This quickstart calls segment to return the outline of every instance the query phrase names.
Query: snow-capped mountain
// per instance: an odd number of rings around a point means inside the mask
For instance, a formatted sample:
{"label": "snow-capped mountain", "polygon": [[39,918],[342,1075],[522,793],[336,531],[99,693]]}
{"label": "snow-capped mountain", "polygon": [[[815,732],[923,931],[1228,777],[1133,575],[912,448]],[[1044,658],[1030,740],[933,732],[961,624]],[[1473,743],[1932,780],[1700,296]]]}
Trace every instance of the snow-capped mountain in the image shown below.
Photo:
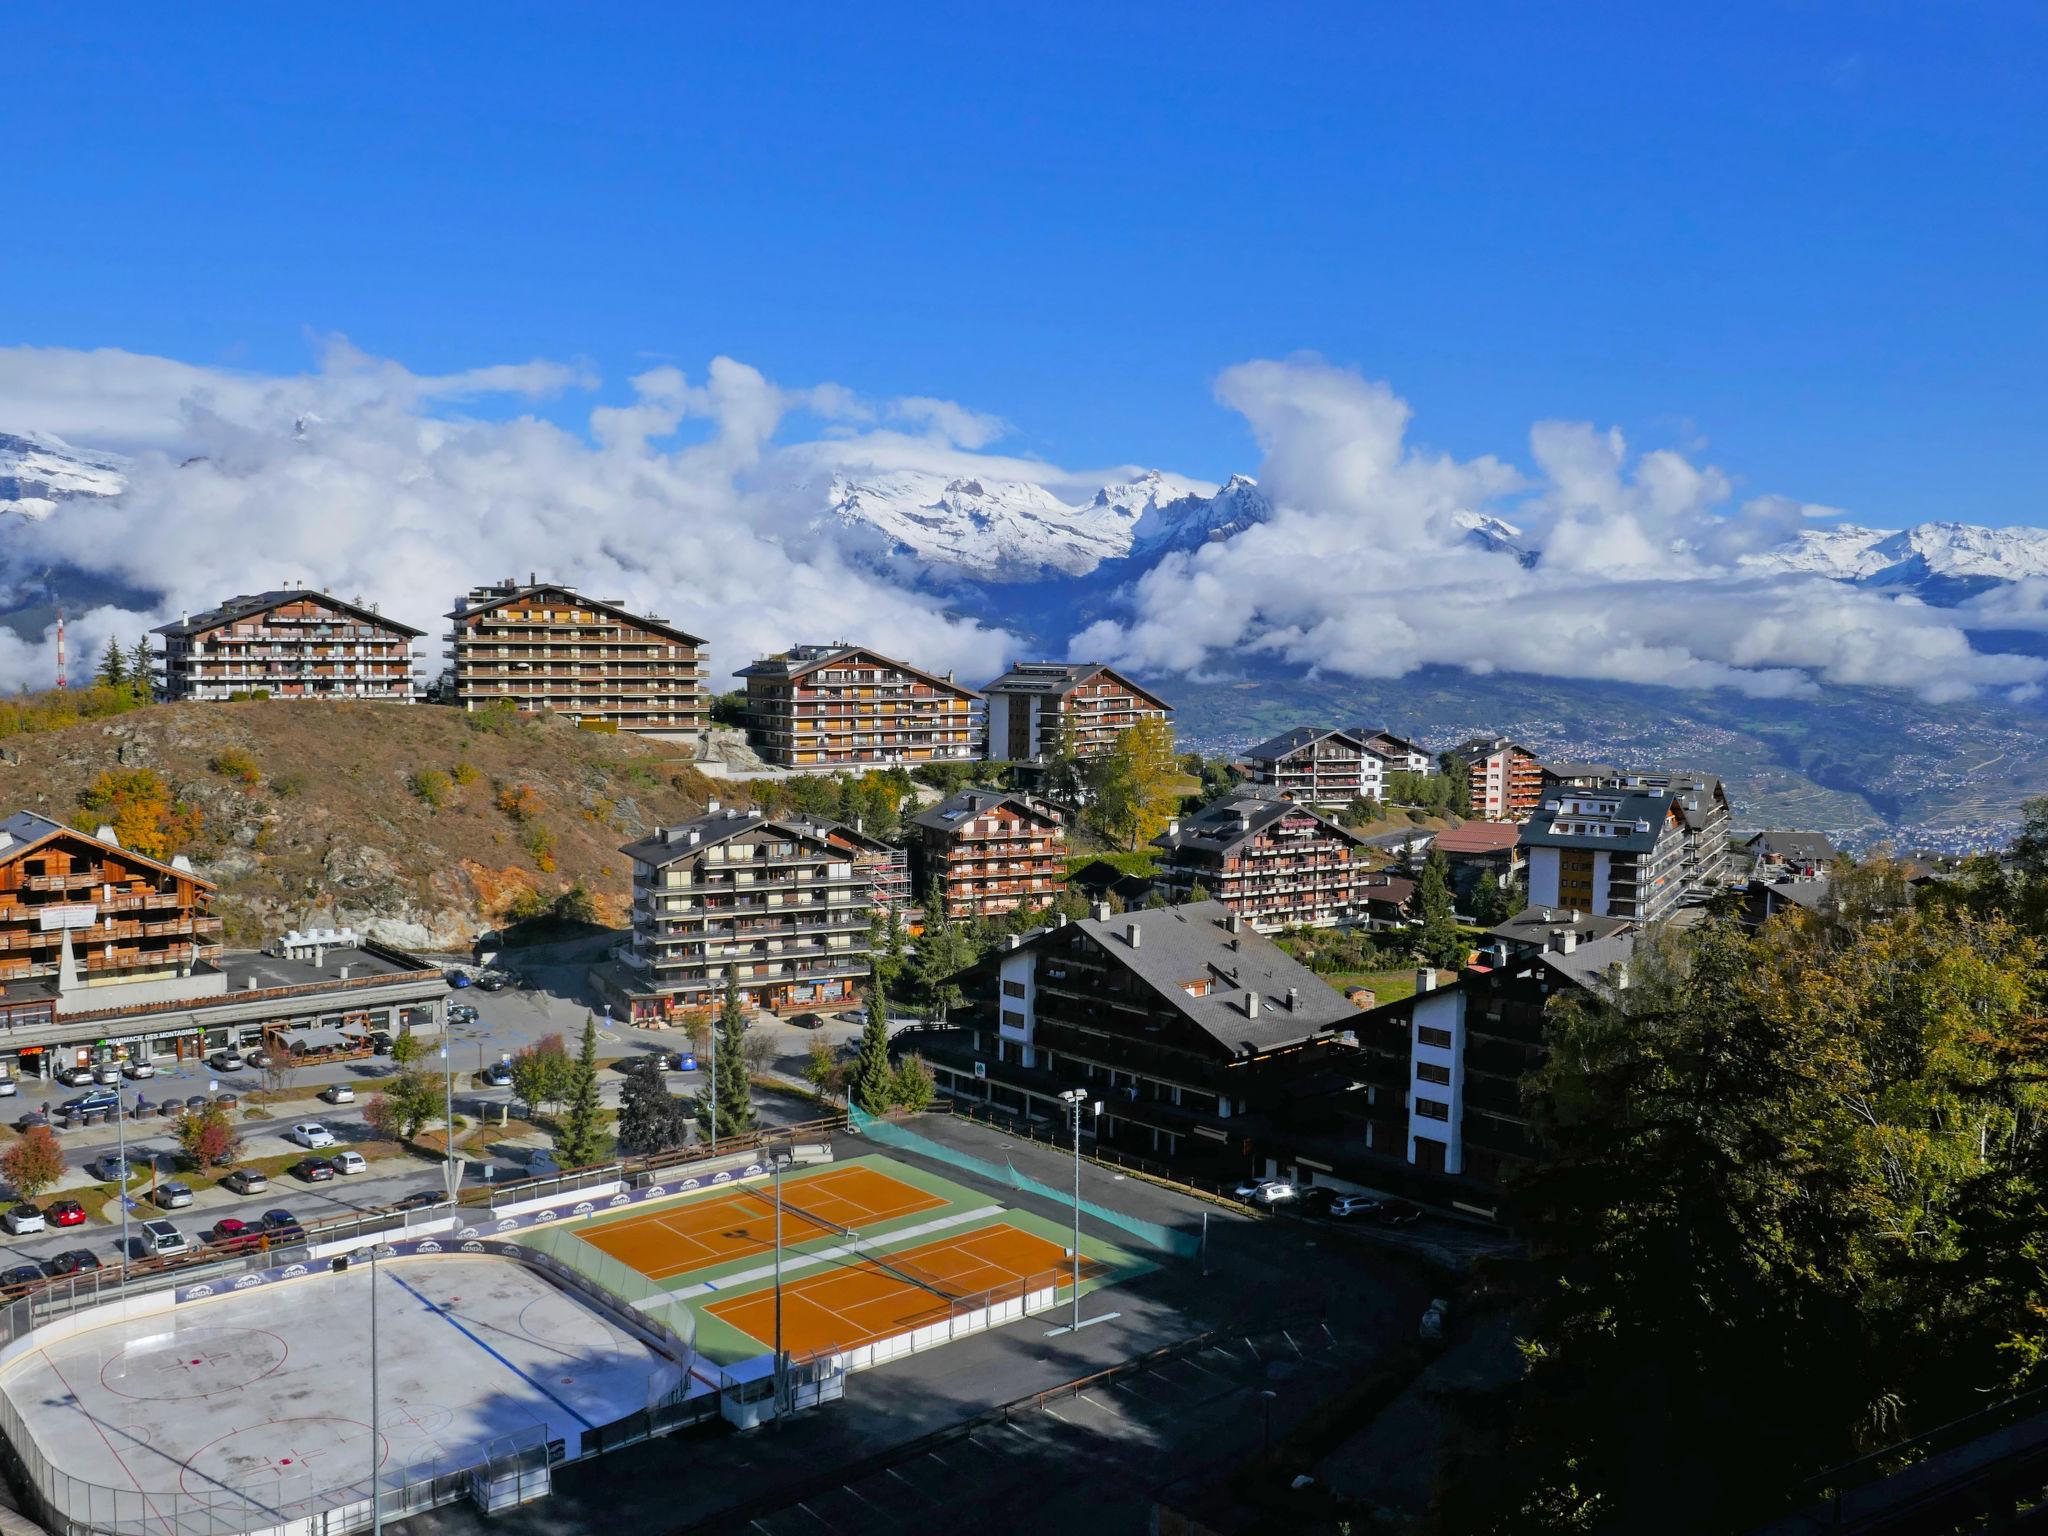
{"label": "snow-capped mountain", "polygon": [[125,488],[128,460],[118,455],[77,448],[52,435],[40,433],[14,434],[0,432],[0,511],[38,520],[52,513],[61,503],[74,498],[116,496]]}
{"label": "snow-capped mountain", "polygon": [[1853,525],[1804,530],[1776,548],[1743,557],[1742,567],[1754,572],[1817,574],[1872,586],[1912,590],[1935,601],[1962,596],[1999,582],[2048,575],[2048,529],[2017,527],[1997,529],[1951,522],[1928,522],[1900,531],[1876,530]]}
{"label": "snow-capped mountain", "polygon": [[1529,546],[1523,529],[1496,516],[1468,511],[1459,511],[1452,514],[1451,523],[1460,530],[1466,543],[1488,551],[1511,554],[1524,567],[1536,565],[1539,553]]}
{"label": "snow-capped mountain", "polygon": [[1207,539],[1217,527],[1245,526],[1257,488],[1240,477],[1213,496],[1199,483],[1152,470],[1098,489],[1090,497],[1070,503],[1042,484],[984,478],[955,478],[915,469],[832,476],[824,522],[882,539],[887,552],[952,567],[980,580],[1004,582],[1089,574],[1105,562],[1123,559],[1141,545],[1149,552],[1162,552],[1184,538]]}

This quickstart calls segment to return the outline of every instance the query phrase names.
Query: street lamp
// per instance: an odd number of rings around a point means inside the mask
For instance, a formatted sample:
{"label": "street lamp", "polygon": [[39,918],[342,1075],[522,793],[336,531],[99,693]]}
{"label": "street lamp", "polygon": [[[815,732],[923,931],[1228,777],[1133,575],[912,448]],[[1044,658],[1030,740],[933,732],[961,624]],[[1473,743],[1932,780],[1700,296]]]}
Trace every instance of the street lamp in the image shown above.
{"label": "street lamp", "polygon": [[1081,1166],[1080,1138],[1082,1109],[1086,1104],[1099,1119],[1103,1107],[1100,1101],[1089,1102],[1086,1090],[1072,1089],[1061,1092],[1057,1097],[1068,1106],[1074,1154],[1072,1272],[1072,1322],[1069,1326],[1048,1330],[1048,1337],[1075,1332],[1086,1326],[1107,1321],[1120,1314],[1112,1312],[1082,1320],[1080,1307],[1081,1253]]}
{"label": "street lamp", "polygon": [[456,1156],[454,1117],[452,1103],[452,1050],[447,1031],[448,1026],[444,1022],[440,1051],[444,1067],[445,1114],[444,1121],[444,1150],[446,1165],[444,1177],[450,1202],[455,1200],[460,1177]]}

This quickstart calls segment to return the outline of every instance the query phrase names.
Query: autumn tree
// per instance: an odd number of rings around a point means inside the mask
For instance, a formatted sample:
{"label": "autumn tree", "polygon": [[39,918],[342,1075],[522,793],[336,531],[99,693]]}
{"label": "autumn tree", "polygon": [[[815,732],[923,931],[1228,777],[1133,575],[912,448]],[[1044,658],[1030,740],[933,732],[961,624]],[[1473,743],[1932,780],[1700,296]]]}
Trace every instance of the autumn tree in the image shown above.
{"label": "autumn tree", "polygon": [[373,1096],[363,1112],[365,1120],[379,1135],[392,1140],[411,1142],[427,1124],[444,1113],[444,1085],[426,1073],[407,1066],[386,1081],[381,1091]]}
{"label": "autumn tree", "polygon": [[179,799],[159,773],[148,767],[119,767],[103,769],[79,797],[80,809],[109,823],[123,846],[146,857],[167,860],[187,846],[198,833],[203,820],[201,810]]}
{"label": "autumn tree", "polygon": [[1147,717],[1120,734],[1110,752],[1089,762],[1085,776],[1088,801],[1085,814],[1091,826],[1107,840],[1133,851],[1143,847],[1163,830],[1174,809],[1179,772],[1171,728],[1161,717]]}
{"label": "autumn tree", "polygon": [[567,1095],[572,1065],[562,1035],[551,1033],[522,1048],[513,1056],[510,1066],[513,1090],[529,1107],[530,1112],[538,1113],[547,1105],[558,1103]]}
{"label": "autumn tree", "polygon": [[210,1103],[195,1111],[188,1111],[179,1121],[177,1134],[180,1151],[193,1166],[202,1170],[231,1163],[240,1156],[243,1144],[226,1107],[216,1103]]}
{"label": "autumn tree", "polygon": [[48,1126],[39,1124],[32,1126],[0,1155],[0,1175],[4,1175],[13,1191],[21,1200],[32,1202],[44,1191],[54,1186],[67,1170],[68,1165],[61,1143]]}

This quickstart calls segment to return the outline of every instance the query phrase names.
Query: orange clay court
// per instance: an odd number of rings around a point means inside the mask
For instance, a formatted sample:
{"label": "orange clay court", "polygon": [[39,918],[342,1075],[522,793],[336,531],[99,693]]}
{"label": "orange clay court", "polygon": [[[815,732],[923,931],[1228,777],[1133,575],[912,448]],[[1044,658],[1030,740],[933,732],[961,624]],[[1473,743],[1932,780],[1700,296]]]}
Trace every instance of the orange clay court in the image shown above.
{"label": "orange clay court", "polygon": [[[998,1224],[966,1235],[880,1256],[890,1266],[918,1276],[945,1295],[906,1281],[868,1260],[851,1260],[782,1286],[782,1347],[793,1354],[852,1349],[873,1340],[892,1337],[946,1318],[955,1309],[950,1300],[1009,1300],[1071,1279],[1071,1261],[1067,1249],[1010,1224]],[[773,1289],[762,1289],[709,1304],[705,1310],[766,1345],[775,1339]],[[1082,1279],[1104,1273],[1109,1266],[1083,1258]]]}
{"label": "orange clay court", "polygon": [[[657,1282],[705,1268],[771,1251],[775,1245],[775,1200],[768,1188],[747,1187],[579,1231],[579,1238]],[[867,1167],[850,1167],[784,1180],[782,1230],[785,1248],[823,1236],[945,1206],[949,1201]]]}

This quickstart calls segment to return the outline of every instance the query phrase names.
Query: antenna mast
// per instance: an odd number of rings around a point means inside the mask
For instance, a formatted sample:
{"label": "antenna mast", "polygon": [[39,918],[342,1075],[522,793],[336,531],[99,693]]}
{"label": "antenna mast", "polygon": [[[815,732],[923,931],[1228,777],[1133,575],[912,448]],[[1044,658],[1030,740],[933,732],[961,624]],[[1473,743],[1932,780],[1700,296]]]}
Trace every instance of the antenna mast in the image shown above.
{"label": "antenna mast", "polygon": [[63,608],[60,603],[57,609],[56,624],[56,676],[55,685],[58,691],[67,690],[65,627]]}

